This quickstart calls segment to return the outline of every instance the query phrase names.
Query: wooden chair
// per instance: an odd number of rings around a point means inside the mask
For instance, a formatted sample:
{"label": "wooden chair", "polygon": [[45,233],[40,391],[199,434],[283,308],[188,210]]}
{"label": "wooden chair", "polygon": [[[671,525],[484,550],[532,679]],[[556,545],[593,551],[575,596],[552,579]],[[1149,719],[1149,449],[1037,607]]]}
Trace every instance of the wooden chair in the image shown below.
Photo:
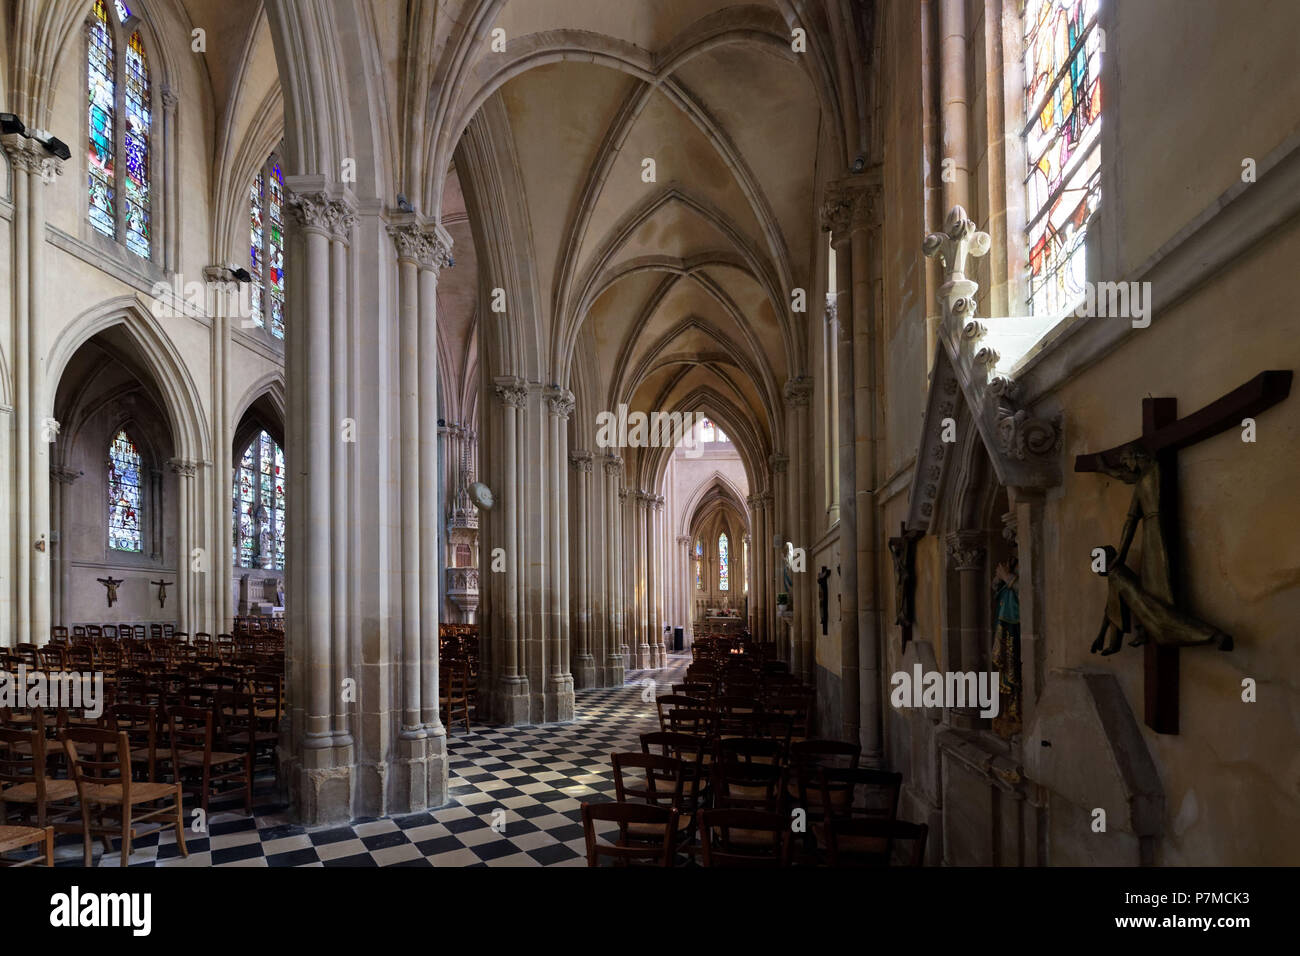
{"label": "wooden chair", "polygon": [[[602,858],[608,858],[618,866],[641,865],[672,867],[678,839],[679,812],[672,808],[636,803],[583,803],[582,815],[589,867],[600,867]],[[599,842],[595,826],[596,822],[609,822],[618,825],[620,838],[612,843]],[[620,835],[633,826],[653,827],[660,836],[655,840],[626,840]]]}
{"label": "wooden chair", "polygon": [[703,865],[707,867],[789,867],[792,859],[792,830],[790,820],[782,813],[740,808],[701,809],[698,813],[698,823],[701,839]]}
{"label": "wooden chair", "polygon": [[15,867],[30,866],[42,861],[46,867],[54,867],[54,829],[50,827],[35,827],[0,825],[0,858],[6,853],[32,846],[41,846],[41,852],[27,860],[10,862],[0,859],[0,866]]}
{"label": "wooden chair", "polygon": [[903,865],[915,867],[923,866],[928,825],[902,821],[864,818],[830,820],[826,826],[827,862],[832,867],[884,866],[893,865],[896,852],[896,844],[903,843],[910,844]]}
{"label": "wooden chair", "polygon": [[857,769],[860,759],[861,747],[856,743],[827,739],[814,739],[791,742],[789,750],[789,765],[790,772],[787,787],[790,798],[811,815],[820,816],[822,803],[819,787],[819,776],[821,768],[838,769]]}
{"label": "wooden chair", "polygon": [[51,643],[65,644],[69,643],[70,638],[68,626],[51,626],[51,635],[50,639]]}
{"label": "wooden chair", "polygon": [[[818,771],[818,790],[820,797],[820,821],[811,828],[821,846],[828,847],[828,827],[833,821],[866,819],[889,822],[896,820],[897,808],[902,785],[902,774],[862,767],[846,768],[820,767]],[[886,852],[882,840],[872,837],[851,840],[847,831],[841,831],[840,850],[866,856]]]}
{"label": "wooden chair", "polygon": [[439,698],[444,726],[450,729],[452,725],[458,721],[463,722],[466,731],[470,731],[467,661],[453,658],[441,661],[439,675]]}
{"label": "wooden chair", "polygon": [[[85,866],[92,866],[92,830],[113,832],[103,827],[91,827],[91,810],[97,808],[117,808],[120,818],[121,866],[128,866],[137,823],[158,822],[164,827],[173,826],[182,856],[189,855],[185,843],[182,793],[180,783],[137,782],[132,780],[130,746],[126,732],[95,728],[73,728],[63,732],[62,741],[81,804],[83,819]],[[84,759],[78,753],[79,745],[92,745],[97,753]],[[148,808],[137,814],[136,807],[167,801],[165,806]]]}
{"label": "wooden chair", "polygon": [[149,626],[149,639],[154,640],[161,640],[164,636],[162,623],[151,623]]}
{"label": "wooden chair", "polygon": [[676,707],[694,708],[699,709],[705,707],[705,701],[700,698],[677,693],[661,695],[656,698],[656,704],[661,731],[668,731],[668,713]]}
{"label": "wooden chair", "polygon": [[115,703],[109,715],[110,728],[126,733],[130,744],[130,757],[133,768],[141,768],[147,782],[157,781],[159,710],[155,704]]}
{"label": "wooden chair", "polygon": [[74,625],[72,628],[72,638],[85,638],[87,635],[87,627],[84,625]]}
{"label": "wooden chair", "polygon": [[54,779],[47,775],[47,753],[44,718],[40,711],[35,711],[36,719],[21,726],[0,727],[0,824],[8,823],[8,807],[16,804],[22,817],[31,818],[40,829],[48,826],[54,818],[72,812],[77,796],[75,781]]}
{"label": "wooden chair", "polygon": [[[168,725],[173,766],[180,791],[196,794],[206,819],[214,787],[219,784],[234,784],[231,788],[219,796],[244,796],[245,815],[251,815],[253,753],[214,749],[214,723],[212,709],[189,706],[175,706],[168,709]],[[187,774],[198,777],[197,782],[186,783],[184,779]]]}
{"label": "wooden chair", "polygon": [[715,711],[703,709],[680,707],[675,707],[668,714],[669,730],[675,733],[681,733],[711,736],[715,732],[717,717]]}
{"label": "wooden chair", "polygon": [[718,808],[731,808],[754,809],[777,813],[783,807],[785,770],[778,764],[738,758],[722,758],[714,761],[712,765],[712,788],[714,805]]}
{"label": "wooden chair", "polygon": [[95,641],[99,641],[103,636],[103,628],[99,625],[86,625],[84,629],[85,636],[89,639]]}

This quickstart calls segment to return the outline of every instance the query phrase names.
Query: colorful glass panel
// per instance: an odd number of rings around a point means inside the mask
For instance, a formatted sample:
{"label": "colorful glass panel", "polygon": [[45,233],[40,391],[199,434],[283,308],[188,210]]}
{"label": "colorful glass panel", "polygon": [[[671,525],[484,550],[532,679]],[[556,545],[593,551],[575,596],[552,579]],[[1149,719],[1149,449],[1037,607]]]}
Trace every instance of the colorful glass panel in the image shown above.
{"label": "colorful glass panel", "polygon": [[234,558],[239,567],[283,570],[285,566],[286,495],[285,490],[285,468],[283,451],[264,430],[246,448],[236,475],[234,494]]}
{"label": "colorful glass panel", "polygon": [[266,278],[267,294],[270,303],[271,319],[271,333],[278,338],[284,338],[284,301],[285,295],[284,272],[284,226],[283,219],[284,185],[281,167],[278,161],[273,163],[267,182],[268,189],[267,204],[268,208],[269,242],[267,248],[267,262],[268,270]]}
{"label": "colorful glass panel", "polygon": [[727,535],[724,533],[719,536],[718,546],[719,550],[719,591],[729,591],[729,545]]}
{"label": "colorful glass panel", "polygon": [[250,283],[252,308],[250,317],[253,324],[260,327],[264,325],[262,305],[263,300],[262,293],[264,277],[264,248],[263,199],[265,191],[265,176],[260,171],[255,178],[250,190],[250,273],[252,278]]}
{"label": "colorful glass panel", "polygon": [[114,55],[113,40],[103,0],[96,0],[92,12],[90,36],[88,46],[88,108],[89,130],[88,157],[88,187],[90,223],[95,230],[111,238],[116,236],[114,203],[115,195],[115,108]]}
{"label": "colorful glass panel", "polygon": [[125,57],[124,135],[126,170],[124,197],[124,207],[127,248],[143,258],[150,258],[150,201],[149,178],[151,114],[149,72],[139,31],[135,31],[130,38]]}
{"label": "colorful glass panel", "polygon": [[1032,314],[1058,314],[1075,305],[1084,292],[1086,278],[1085,233],[1099,202],[1101,93],[1100,82],[1101,32],[1096,26],[1098,0],[1027,0],[1025,11],[1025,140],[1028,165],[1026,181],[1029,259],[1029,303]]}
{"label": "colorful glass panel", "polygon": [[695,546],[695,580],[697,590],[703,591],[702,569],[703,563],[703,549],[701,540],[697,539]]}
{"label": "colorful glass panel", "polygon": [[137,553],[142,551],[141,515],[141,456],[124,430],[118,432],[110,444],[108,466],[108,540],[110,549]]}

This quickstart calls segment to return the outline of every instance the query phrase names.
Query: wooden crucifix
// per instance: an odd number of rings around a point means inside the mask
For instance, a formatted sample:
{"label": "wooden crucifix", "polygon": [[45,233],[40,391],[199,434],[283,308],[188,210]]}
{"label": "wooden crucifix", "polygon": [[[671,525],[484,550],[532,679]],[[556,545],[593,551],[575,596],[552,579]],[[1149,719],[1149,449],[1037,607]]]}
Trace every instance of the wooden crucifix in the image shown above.
{"label": "wooden crucifix", "polygon": [[166,591],[167,587],[174,583],[160,579],[156,581],[150,581],[151,584],[159,586],[157,595],[160,603],[160,608],[165,607]]}
{"label": "wooden crucifix", "polygon": [[917,540],[923,536],[921,532],[908,530],[905,521],[900,527],[900,536],[888,538],[888,547],[892,558],[895,583],[895,623],[900,626],[902,634],[901,649],[905,650],[912,637],[912,625],[914,621],[915,573],[915,549]]}
{"label": "wooden crucifix", "polygon": [[[1290,370],[1266,371],[1191,415],[1178,419],[1175,398],[1144,398],[1142,437],[1106,451],[1076,456],[1075,472],[1101,472],[1136,487],[1117,549],[1106,547],[1103,573],[1108,583],[1108,601],[1101,629],[1092,646],[1093,653],[1112,654],[1121,649],[1123,634],[1134,631],[1133,646],[1144,646],[1144,720],[1157,733],[1178,734],[1179,647],[1213,644],[1225,651],[1233,649],[1232,637],[1186,613],[1177,572],[1178,500],[1176,452],[1234,427],[1288,397],[1293,374]],[[1136,574],[1126,560],[1141,525],[1141,566]]]}
{"label": "wooden crucifix", "polygon": [[100,583],[104,584],[106,588],[107,605],[111,608],[117,599],[117,589],[124,579],[114,579],[110,574],[109,577],[95,579]]}

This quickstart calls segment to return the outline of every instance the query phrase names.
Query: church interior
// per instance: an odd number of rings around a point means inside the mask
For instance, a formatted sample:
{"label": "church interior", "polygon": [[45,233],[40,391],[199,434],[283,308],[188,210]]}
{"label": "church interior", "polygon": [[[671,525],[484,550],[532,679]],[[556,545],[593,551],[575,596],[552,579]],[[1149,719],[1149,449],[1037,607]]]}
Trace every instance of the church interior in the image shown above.
{"label": "church interior", "polygon": [[0,4],[0,690],[0,863],[43,867],[1273,867],[1300,863],[1300,513],[1295,494],[1300,454],[1300,323],[1278,268],[1300,254],[1300,5],[1286,0],[38,0]]}

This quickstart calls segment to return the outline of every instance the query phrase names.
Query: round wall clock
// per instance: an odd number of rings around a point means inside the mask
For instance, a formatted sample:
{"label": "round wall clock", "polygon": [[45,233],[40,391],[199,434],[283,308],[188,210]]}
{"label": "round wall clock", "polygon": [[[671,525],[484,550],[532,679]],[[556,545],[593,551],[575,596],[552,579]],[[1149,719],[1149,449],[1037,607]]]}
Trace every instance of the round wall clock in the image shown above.
{"label": "round wall clock", "polygon": [[489,510],[493,507],[494,499],[491,489],[485,484],[479,481],[475,481],[469,485],[468,492],[471,498],[477,507],[482,510]]}

